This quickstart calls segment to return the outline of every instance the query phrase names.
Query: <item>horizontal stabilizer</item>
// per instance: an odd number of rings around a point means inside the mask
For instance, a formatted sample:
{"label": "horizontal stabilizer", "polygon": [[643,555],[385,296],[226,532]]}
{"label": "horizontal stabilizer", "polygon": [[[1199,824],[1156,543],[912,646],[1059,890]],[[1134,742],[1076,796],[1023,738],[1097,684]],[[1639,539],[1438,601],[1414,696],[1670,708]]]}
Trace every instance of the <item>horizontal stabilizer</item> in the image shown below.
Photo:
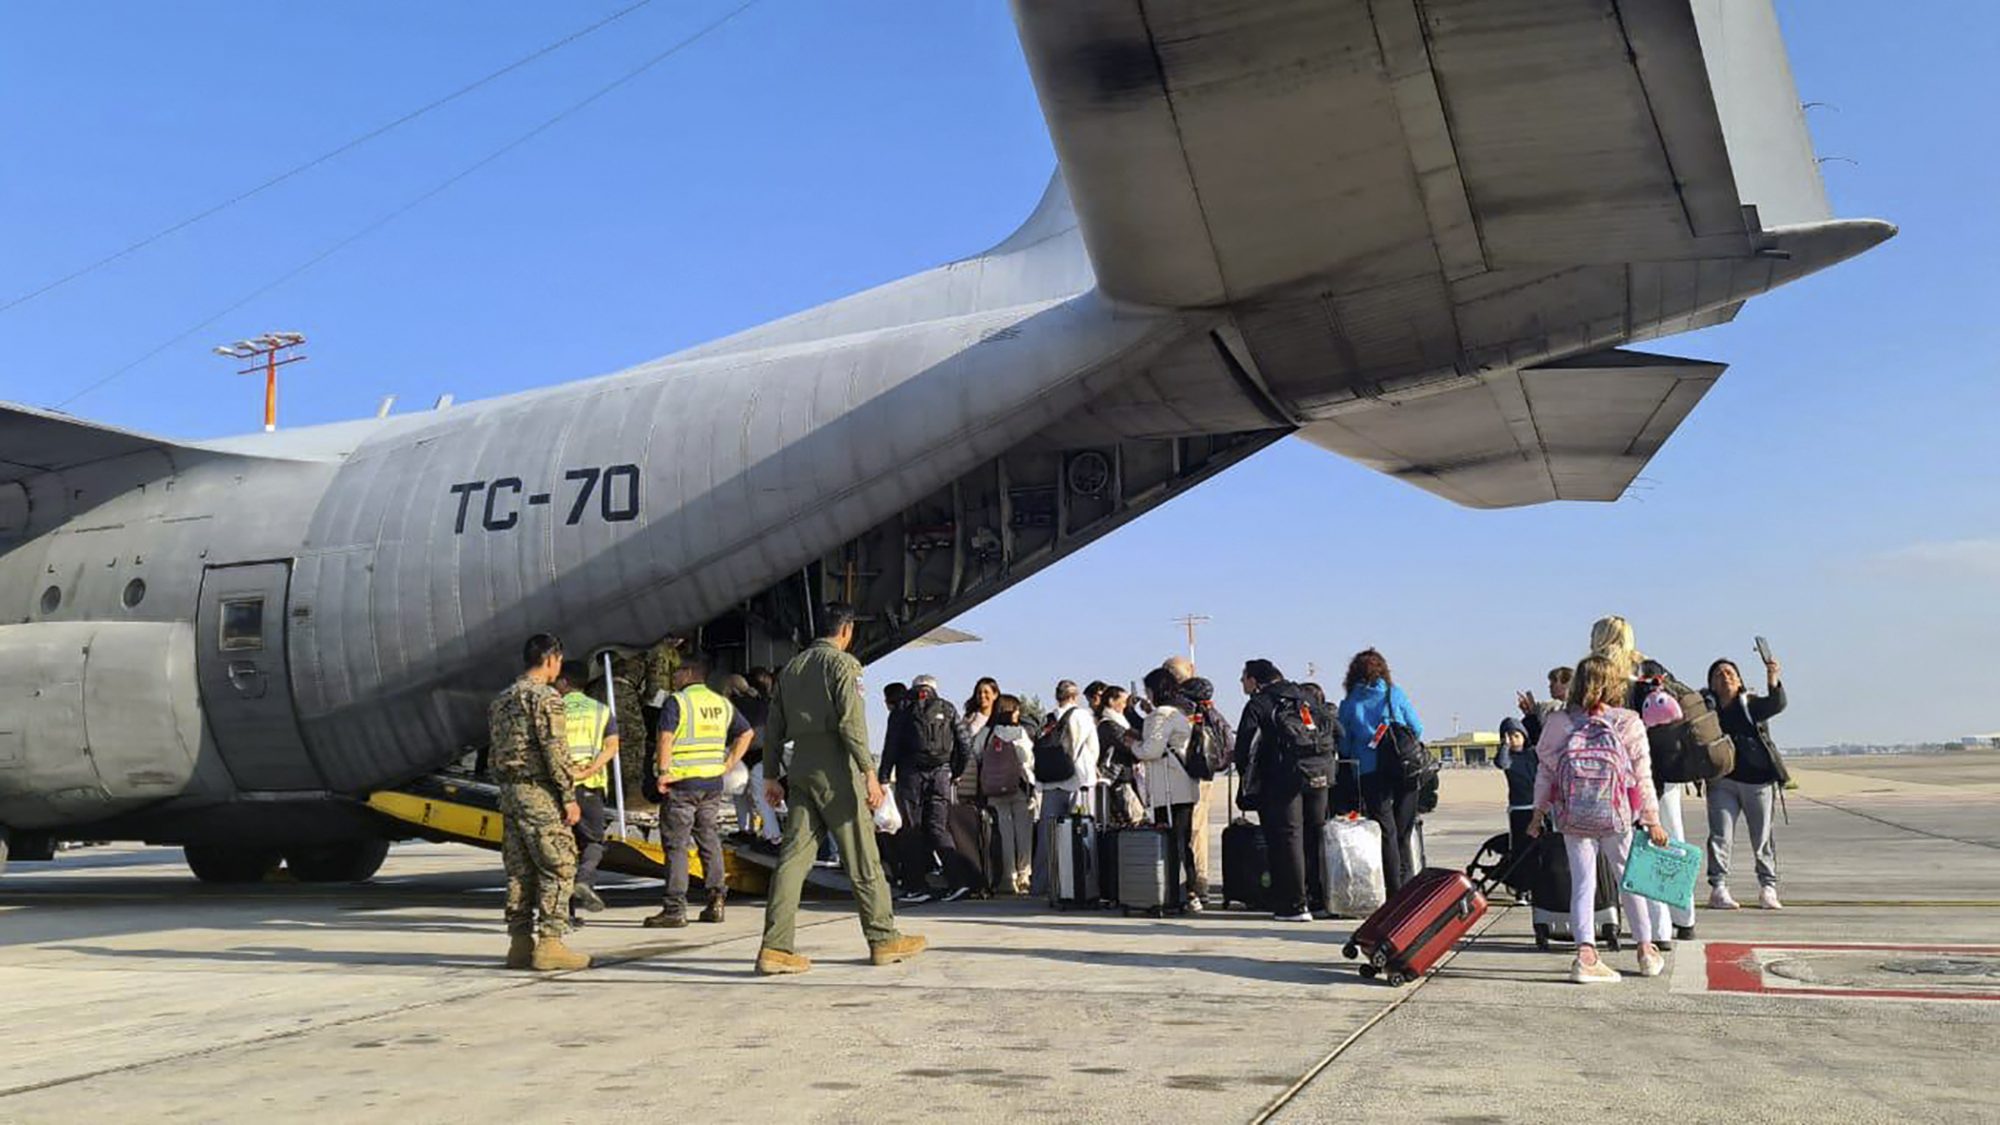
{"label": "horizontal stabilizer", "polygon": [[1723,372],[1724,364],[1621,350],[1600,352],[1518,371],[1487,375],[1477,384],[1401,401],[1370,399],[1327,420],[1308,424],[1300,433],[1310,442],[1468,507],[1503,508],[1560,500],[1616,501]]}

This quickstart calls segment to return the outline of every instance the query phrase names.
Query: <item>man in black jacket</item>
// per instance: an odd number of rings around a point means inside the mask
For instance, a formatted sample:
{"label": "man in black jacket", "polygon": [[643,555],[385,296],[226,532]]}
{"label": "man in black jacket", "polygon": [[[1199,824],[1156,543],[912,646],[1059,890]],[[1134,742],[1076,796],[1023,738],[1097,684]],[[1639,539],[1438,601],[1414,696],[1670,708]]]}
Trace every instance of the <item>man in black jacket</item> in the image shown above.
{"label": "man in black jacket", "polygon": [[902,704],[889,713],[880,775],[885,784],[892,784],[905,821],[902,837],[903,903],[917,905],[937,898],[927,883],[934,853],[941,864],[947,884],[942,899],[955,902],[970,892],[979,880],[978,868],[956,850],[948,823],[955,770],[962,769],[970,756],[970,743],[955,707],[939,694],[936,678],[925,674],[914,681]]}
{"label": "man in black jacket", "polygon": [[1258,658],[1245,664],[1241,687],[1250,697],[1237,730],[1233,759],[1236,767],[1254,793],[1269,856],[1274,917],[1279,921],[1310,922],[1314,905],[1324,908],[1326,894],[1321,867],[1331,773],[1337,746],[1337,724],[1322,699],[1314,699],[1304,688],[1287,680],[1272,662]]}

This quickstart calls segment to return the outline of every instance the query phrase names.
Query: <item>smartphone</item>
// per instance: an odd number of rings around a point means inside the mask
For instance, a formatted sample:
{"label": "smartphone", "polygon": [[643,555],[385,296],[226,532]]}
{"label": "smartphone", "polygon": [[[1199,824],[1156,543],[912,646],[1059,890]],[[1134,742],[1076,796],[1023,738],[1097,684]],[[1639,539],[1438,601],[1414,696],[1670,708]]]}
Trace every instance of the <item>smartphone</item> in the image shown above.
{"label": "smartphone", "polygon": [[1767,664],[1775,661],[1766,638],[1760,635],[1755,637],[1754,641],[1755,647],[1760,659]]}

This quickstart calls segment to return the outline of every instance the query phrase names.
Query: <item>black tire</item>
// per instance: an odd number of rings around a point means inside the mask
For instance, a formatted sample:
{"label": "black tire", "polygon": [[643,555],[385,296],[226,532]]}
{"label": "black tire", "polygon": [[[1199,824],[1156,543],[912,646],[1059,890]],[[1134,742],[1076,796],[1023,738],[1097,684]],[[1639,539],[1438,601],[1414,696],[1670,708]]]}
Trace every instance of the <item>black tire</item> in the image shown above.
{"label": "black tire", "polygon": [[369,839],[290,849],[285,854],[286,865],[296,879],[304,883],[356,883],[368,881],[379,870],[387,855],[390,842],[382,839]]}
{"label": "black tire", "polygon": [[[1350,941],[1344,945],[1342,951],[1343,955],[1346,959],[1353,960],[1359,956],[1359,951],[1357,945]],[[1366,975],[1374,975],[1370,973]]]}
{"label": "black tire", "polygon": [[1399,970],[1389,972],[1386,979],[1389,985],[1393,987],[1401,987],[1409,982],[1412,978]]}
{"label": "black tire", "polygon": [[1385,950],[1378,947],[1369,954],[1369,963],[1378,969],[1386,969],[1390,960]]}
{"label": "black tire", "polygon": [[1552,937],[1552,927],[1546,923],[1536,923],[1533,928],[1536,947],[1539,951],[1546,952],[1551,949]]}
{"label": "black tire", "polygon": [[1363,963],[1358,969],[1360,976],[1364,979],[1375,979],[1378,975],[1378,970],[1372,965]]}
{"label": "black tire", "polygon": [[280,856],[275,850],[233,847],[225,845],[187,845],[183,848],[185,860],[190,870],[199,881],[210,884],[235,885],[261,882],[265,876],[279,864]]}

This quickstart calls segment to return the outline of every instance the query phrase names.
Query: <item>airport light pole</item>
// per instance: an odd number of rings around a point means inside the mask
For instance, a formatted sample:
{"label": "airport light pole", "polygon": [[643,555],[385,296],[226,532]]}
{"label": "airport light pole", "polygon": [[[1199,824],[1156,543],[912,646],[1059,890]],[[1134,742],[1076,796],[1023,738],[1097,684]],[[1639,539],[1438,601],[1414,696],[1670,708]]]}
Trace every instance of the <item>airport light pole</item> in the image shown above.
{"label": "airport light pole", "polygon": [[238,374],[252,374],[262,372],[265,376],[264,430],[271,433],[276,429],[277,368],[308,359],[305,354],[287,354],[305,343],[306,336],[295,332],[275,332],[252,338],[214,347],[214,354],[238,360],[261,359],[261,363],[239,370]]}
{"label": "airport light pole", "polygon": [[1199,615],[1190,613],[1180,618],[1174,619],[1173,623],[1181,625],[1186,629],[1188,660],[1191,665],[1195,665],[1196,639],[1196,630],[1199,625],[1209,622],[1211,618],[1205,615]]}

